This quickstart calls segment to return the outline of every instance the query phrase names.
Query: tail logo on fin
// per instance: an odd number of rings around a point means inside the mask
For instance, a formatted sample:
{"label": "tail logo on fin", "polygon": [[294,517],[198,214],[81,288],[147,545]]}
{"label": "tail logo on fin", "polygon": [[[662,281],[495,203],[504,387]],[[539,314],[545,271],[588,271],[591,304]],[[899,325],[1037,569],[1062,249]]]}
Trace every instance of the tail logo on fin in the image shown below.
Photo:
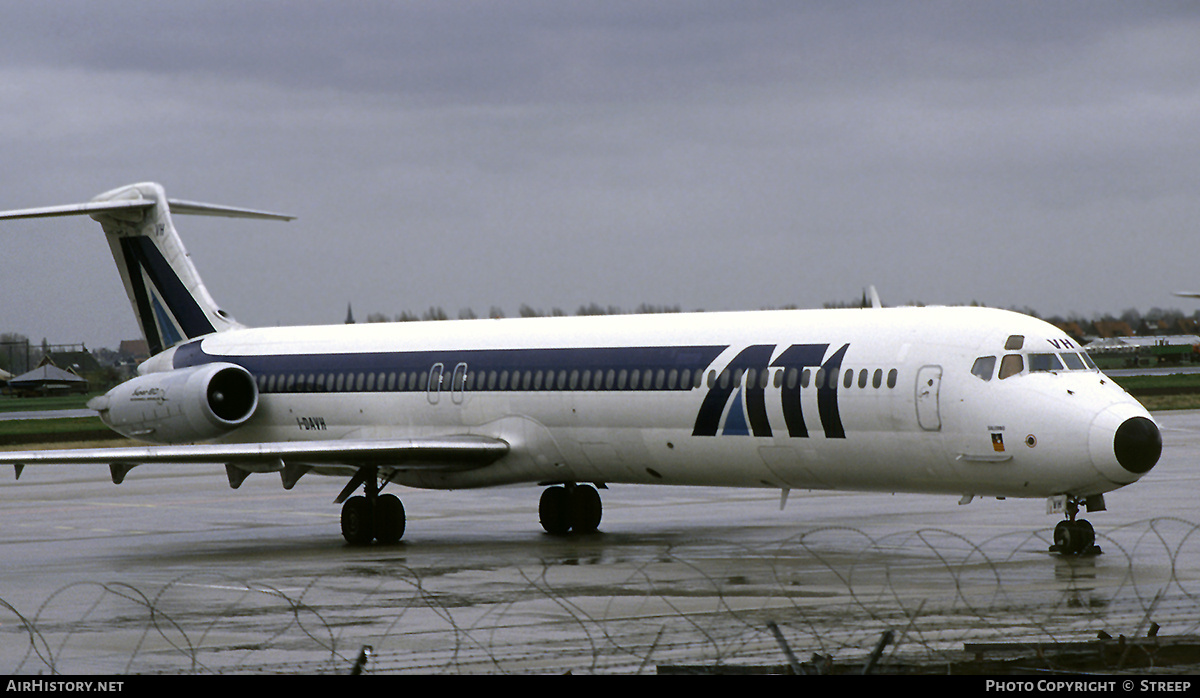
{"label": "tail logo on fin", "polygon": [[171,213],[281,220],[293,220],[291,216],[255,210],[168,199],[162,187],[154,183],[141,183],[105,192],[87,203],[0,212],[0,220],[87,214],[100,223],[105,232],[132,306],[153,355],[187,340],[213,333],[243,327],[216,305],[195,269],[172,223]]}
{"label": "tail logo on fin", "polygon": [[153,354],[186,340],[215,332],[216,328],[149,237],[120,237],[120,246],[129,276],[129,284],[132,300]]}

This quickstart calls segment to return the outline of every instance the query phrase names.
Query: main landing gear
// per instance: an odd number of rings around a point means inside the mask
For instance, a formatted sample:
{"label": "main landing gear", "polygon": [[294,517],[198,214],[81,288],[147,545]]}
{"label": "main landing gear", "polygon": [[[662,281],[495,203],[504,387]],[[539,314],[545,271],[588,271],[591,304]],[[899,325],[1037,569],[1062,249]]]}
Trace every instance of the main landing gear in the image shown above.
{"label": "main landing gear", "polygon": [[602,516],[602,503],[598,493],[592,485],[569,483],[550,487],[543,492],[539,504],[539,519],[545,531],[553,535],[564,535],[570,532],[581,533],[592,533],[597,530]]}
{"label": "main landing gear", "polygon": [[[346,486],[336,501],[343,502],[341,513],[341,528],[344,539],[351,545],[360,546],[376,542],[382,544],[396,544],[404,535],[406,523],[405,510],[399,498],[391,494],[381,494],[377,467],[364,467]],[[570,533],[594,533],[598,528],[602,515],[602,504],[599,494],[592,485],[567,483],[550,487],[543,492],[539,505],[539,515],[542,526],[549,534],[562,535]],[[363,487],[363,494],[351,496],[359,487]]]}
{"label": "main landing gear", "polygon": [[[351,545],[366,545],[374,541],[383,544],[393,544],[398,542],[404,534],[406,523],[405,510],[399,498],[391,494],[380,494],[380,486],[376,467],[368,467],[360,470],[343,491],[337,501],[344,501],[341,513],[341,528],[344,539]],[[346,497],[360,486],[364,487],[364,495]]]}
{"label": "main landing gear", "polygon": [[1079,509],[1079,499],[1072,497],[1068,497],[1066,505],[1067,520],[1058,523],[1054,530],[1053,538],[1054,542],[1049,551],[1066,555],[1091,555],[1100,554],[1101,550],[1095,543],[1095,534],[1093,526],[1085,519],[1075,519]]}

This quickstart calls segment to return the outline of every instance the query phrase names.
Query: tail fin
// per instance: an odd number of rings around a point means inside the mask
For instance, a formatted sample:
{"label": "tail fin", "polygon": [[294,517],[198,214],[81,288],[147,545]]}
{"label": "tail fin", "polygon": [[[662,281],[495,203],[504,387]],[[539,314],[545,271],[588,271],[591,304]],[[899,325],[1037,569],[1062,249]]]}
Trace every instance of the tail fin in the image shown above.
{"label": "tail fin", "polygon": [[290,220],[290,216],[260,211],[169,199],[160,184],[142,183],[116,189],[97,196],[89,203],[0,212],[0,220],[71,215],[88,215],[100,223],[105,233],[134,311],[152,355],[189,339],[240,327],[239,323],[217,306],[194,267],[173,224],[171,213]]}

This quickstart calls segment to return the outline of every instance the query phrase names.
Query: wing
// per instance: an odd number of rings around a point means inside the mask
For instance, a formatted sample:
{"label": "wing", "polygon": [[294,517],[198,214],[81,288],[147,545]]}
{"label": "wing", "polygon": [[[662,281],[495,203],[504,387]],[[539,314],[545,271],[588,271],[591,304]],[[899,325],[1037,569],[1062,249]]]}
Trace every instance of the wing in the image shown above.
{"label": "wing", "polygon": [[283,474],[285,487],[290,487],[303,474],[310,471],[334,475],[340,474],[357,475],[362,468],[376,467],[385,472],[413,469],[461,471],[485,466],[508,454],[509,444],[503,440],[484,436],[461,435],[431,438],[380,440],[341,440],[152,446],[0,452],[0,464],[13,465],[18,479],[25,465],[48,464],[109,464],[114,482],[119,484],[130,469],[141,464],[213,463],[226,465],[232,487],[237,487],[249,472],[278,471]]}

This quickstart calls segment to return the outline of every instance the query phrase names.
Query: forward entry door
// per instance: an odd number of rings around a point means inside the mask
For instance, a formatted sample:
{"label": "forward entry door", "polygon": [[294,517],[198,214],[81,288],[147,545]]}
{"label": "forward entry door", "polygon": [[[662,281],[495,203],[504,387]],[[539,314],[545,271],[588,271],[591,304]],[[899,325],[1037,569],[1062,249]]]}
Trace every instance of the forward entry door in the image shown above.
{"label": "forward entry door", "polygon": [[941,423],[939,407],[939,393],[942,370],[941,366],[923,366],[918,373],[916,383],[916,408],[918,421],[921,428],[927,431],[938,431],[941,427]]}

